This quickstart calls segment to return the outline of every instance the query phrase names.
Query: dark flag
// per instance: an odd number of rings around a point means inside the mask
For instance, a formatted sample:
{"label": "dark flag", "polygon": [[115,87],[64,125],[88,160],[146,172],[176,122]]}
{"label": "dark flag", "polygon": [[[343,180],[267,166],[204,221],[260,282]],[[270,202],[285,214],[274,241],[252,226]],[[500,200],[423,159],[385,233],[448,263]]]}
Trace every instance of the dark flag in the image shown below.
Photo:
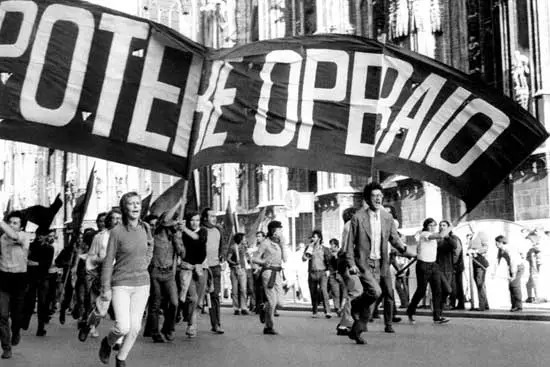
{"label": "dark flag", "polygon": [[248,244],[252,244],[256,242],[256,232],[260,230],[261,230],[261,225],[265,219],[266,209],[266,207],[263,207],[260,212],[259,212],[257,217],[252,226],[248,232],[248,235],[246,236]]}
{"label": "dark flag", "polygon": [[153,193],[151,190],[151,193],[144,198],[142,199],[141,206],[141,219],[144,219],[147,215],[149,213],[149,209],[151,204],[151,201]]}
{"label": "dark flag", "polygon": [[25,219],[25,222],[31,222],[37,225],[37,230],[48,230],[52,223],[57,213],[64,203],[61,199],[61,194],[58,194],[55,199],[53,203],[48,207],[40,205],[36,205],[26,208],[21,211]]}
{"label": "dark flag", "polygon": [[95,163],[91,170],[87,184],[85,193],[84,193],[78,197],[72,211],[72,227],[75,234],[78,234],[82,225],[91,196],[95,179]]}
{"label": "dark flag", "polygon": [[232,209],[230,201],[228,201],[224,218],[224,224],[223,231],[224,229],[223,237],[226,244],[231,245],[233,241],[232,240],[233,235],[237,233],[238,229],[233,210]]}
{"label": "dark flag", "polygon": [[12,197],[10,197],[6,206],[6,208],[4,212],[4,220],[6,220],[7,215],[13,210],[13,206]]}
{"label": "dark flag", "polygon": [[156,215],[160,217],[163,213],[173,208],[178,202],[182,197],[184,193],[184,189],[186,185],[186,179],[179,179],[175,184],[170,187],[165,191],[151,204],[150,209],[150,213]]}

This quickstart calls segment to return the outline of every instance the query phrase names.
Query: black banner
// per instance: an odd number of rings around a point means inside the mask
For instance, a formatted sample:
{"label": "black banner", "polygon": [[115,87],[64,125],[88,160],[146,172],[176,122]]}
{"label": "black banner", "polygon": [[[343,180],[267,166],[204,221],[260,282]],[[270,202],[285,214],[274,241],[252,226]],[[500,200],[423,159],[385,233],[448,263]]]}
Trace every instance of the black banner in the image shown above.
{"label": "black banner", "polygon": [[436,61],[396,47],[349,35],[319,35],[257,42],[227,50],[209,50],[156,23],[79,1],[45,0],[41,1],[0,1],[0,18],[0,137],[52,147],[186,177],[192,168],[221,162],[250,162],[369,176],[374,168],[431,182],[462,199],[470,210],[548,137],[545,128],[516,103],[456,70]]}

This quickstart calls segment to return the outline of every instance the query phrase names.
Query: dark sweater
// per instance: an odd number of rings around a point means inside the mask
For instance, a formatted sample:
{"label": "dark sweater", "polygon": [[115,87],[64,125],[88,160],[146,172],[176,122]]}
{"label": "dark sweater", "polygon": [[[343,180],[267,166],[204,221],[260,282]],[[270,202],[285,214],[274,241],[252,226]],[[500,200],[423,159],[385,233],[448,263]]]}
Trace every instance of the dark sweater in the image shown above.
{"label": "dark sweater", "polygon": [[197,240],[193,239],[184,232],[182,234],[182,238],[183,244],[185,248],[185,256],[182,260],[192,265],[202,264],[206,258],[206,248],[207,232],[205,228],[200,228],[197,233],[199,237]]}

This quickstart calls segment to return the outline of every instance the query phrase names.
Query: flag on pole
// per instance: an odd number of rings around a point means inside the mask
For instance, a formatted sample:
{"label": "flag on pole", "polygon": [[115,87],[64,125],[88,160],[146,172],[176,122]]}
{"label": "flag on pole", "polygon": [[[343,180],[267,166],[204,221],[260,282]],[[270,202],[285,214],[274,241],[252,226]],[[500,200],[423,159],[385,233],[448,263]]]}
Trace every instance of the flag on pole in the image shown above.
{"label": "flag on pole", "polygon": [[79,232],[83,222],[92,193],[95,177],[95,163],[91,170],[87,184],[85,193],[84,193],[78,197],[72,211],[72,227],[75,234]]}
{"label": "flag on pole", "polygon": [[229,200],[226,207],[226,211],[224,217],[224,232],[223,237],[226,244],[231,245],[233,236],[235,234],[238,232],[234,214]]}
{"label": "flag on pole", "polygon": [[13,209],[13,203],[11,195],[10,197],[7,204],[4,213],[4,217],[3,215],[4,220],[5,220],[7,216]]}
{"label": "flag on pole", "polygon": [[261,224],[264,222],[265,218],[266,211],[266,207],[263,207],[260,211],[257,217],[249,231],[246,237],[249,244],[252,244],[256,242],[256,232],[260,230],[261,230]]}
{"label": "flag on pole", "polygon": [[182,197],[186,183],[186,179],[180,179],[174,184],[161,194],[151,205],[149,210],[151,214],[154,214],[160,217],[164,213],[174,207]]}
{"label": "flag on pole", "polygon": [[[48,207],[40,205],[35,205],[22,210],[21,212],[26,222],[26,231],[42,230],[48,230],[56,215],[63,204],[63,202],[61,199],[61,194],[58,194],[55,199],[53,203]],[[35,224],[33,230],[30,229],[33,224],[29,225],[29,222]]]}

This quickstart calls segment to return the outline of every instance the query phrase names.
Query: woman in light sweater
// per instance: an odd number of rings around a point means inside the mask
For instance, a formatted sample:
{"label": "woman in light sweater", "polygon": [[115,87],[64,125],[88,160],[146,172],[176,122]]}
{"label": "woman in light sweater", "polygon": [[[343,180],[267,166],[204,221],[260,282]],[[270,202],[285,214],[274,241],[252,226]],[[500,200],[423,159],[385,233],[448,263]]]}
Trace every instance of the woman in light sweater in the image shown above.
{"label": "woman in light sweater", "polygon": [[111,300],[116,320],[115,324],[109,335],[102,340],[99,355],[101,362],[108,364],[112,347],[120,337],[125,337],[116,359],[116,367],[126,366],[126,359],[136,339],[140,329],[143,315],[149,295],[150,281],[148,270],[153,251],[153,241],[150,228],[148,224],[140,220],[141,210],[141,197],[135,192],[130,192],[123,195],[120,201],[120,207],[122,211],[122,223],[111,230],[102,270],[102,299]]}

